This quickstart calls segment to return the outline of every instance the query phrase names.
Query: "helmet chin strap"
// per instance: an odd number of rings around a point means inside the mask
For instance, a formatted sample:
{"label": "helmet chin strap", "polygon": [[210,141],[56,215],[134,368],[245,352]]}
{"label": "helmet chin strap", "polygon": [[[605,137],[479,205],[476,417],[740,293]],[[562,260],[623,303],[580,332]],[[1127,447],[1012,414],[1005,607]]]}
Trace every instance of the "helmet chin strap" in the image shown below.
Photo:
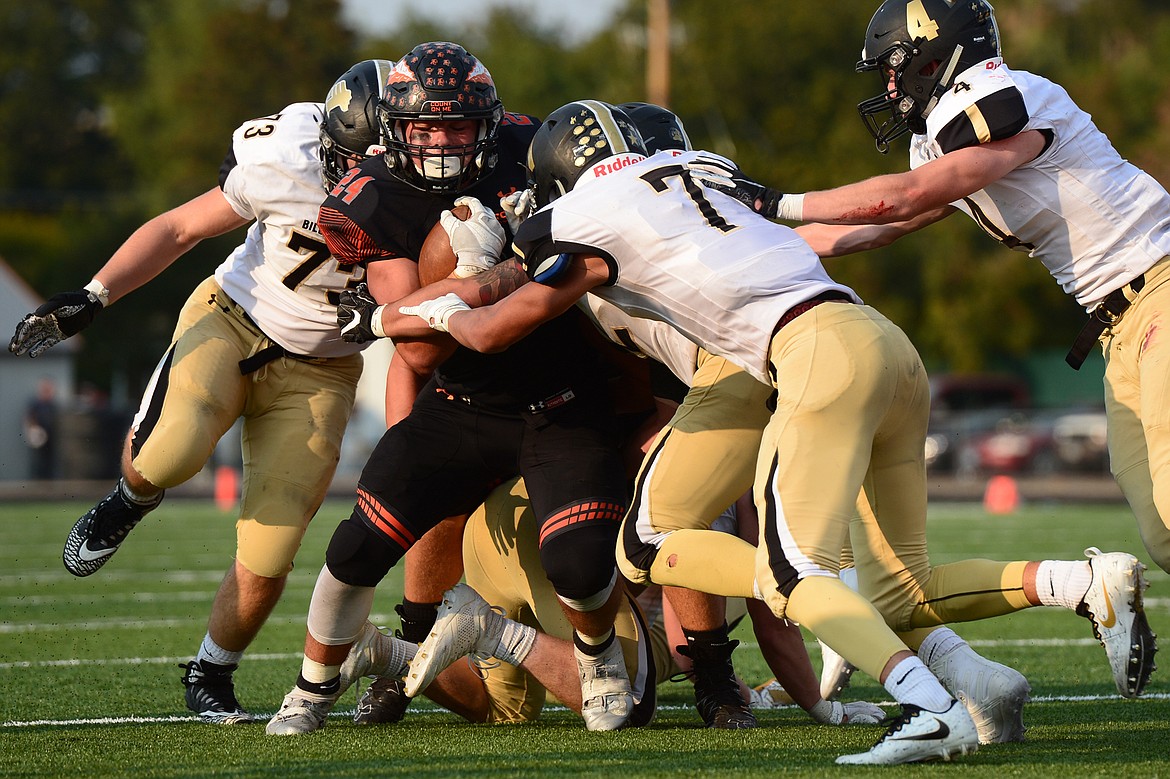
{"label": "helmet chin strap", "polygon": [[957,67],[964,50],[963,44],[957,44],[948,61],[943,73],[938,80],[936,88],[932,92],[931,97],[922,110],[921,117],[924,121],[934,109],[943,94],[949,89]]}

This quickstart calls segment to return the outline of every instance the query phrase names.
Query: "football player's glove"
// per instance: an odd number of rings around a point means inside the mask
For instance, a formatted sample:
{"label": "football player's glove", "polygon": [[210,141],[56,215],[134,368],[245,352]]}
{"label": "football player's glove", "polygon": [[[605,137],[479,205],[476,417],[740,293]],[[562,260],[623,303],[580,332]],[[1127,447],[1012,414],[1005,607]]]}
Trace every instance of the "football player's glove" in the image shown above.
{"label": "football player's glove", "polygon": [[500,201],[501,207],[505,214],[509,228],[514,235],[521,224],[533,211],[535,203],[534,194],[531,189],[526,188],[504,196]]}
{"label": "football player's glove", "polygon": [[810,716],[820,724],[840,725],[849,724],[865,724],[870,725],[880,723],[886,716],[884,710],[874,704],[864,701],[856,701],[846,702],[821,700],[809,710]]}
{"label": "football player's glove", "polygon": [[425,321],[432,329],[442,332],[448,332],[448,320],[452,314],[471,309],[456,293],[448,293],[438,298],[425,301],[415,306],[405,306],[399,308],[399,312],[405,315],[416,315]]}
{"label": "football player's glove", "polygon": [[33,312],[25,316],[17,326],[9,345],[9,351],[19,356],[27,354],[34,359],[53,346],[85,329],[103,307],[101,299],[91,291],[83,289],[55,295]]}
{"label": "football player's glove", "polygon": [[766,218],[792,218],[781,215],[779,202],[785,197],[783,193],[754,181],[749,178],[738,168],[728,168],[713,161],[700,158],[687,165],[692,177],[704,186],[721,191],[735,198]]}
{"label": "football player's glove", "polygon": [[337,321],[343,340],[354,343],[366,343],[385,336],[381,323],[382,308],[368,292],[368,286],[363,282],[354,289],[345,289],[340,294],[337,309]]}
{"label": "football player's glove", "polygon": [[456,277],[465,278],[489,269],[498,262],[507,238],[495,214],[474,197],[459,197],[454,202],[455,206],[465,205],[471,210],[467,220],[460,220],[449,210],[441,212],[440,222],[450,238],[451,246],[457,257],[457,263],[453,273]]}

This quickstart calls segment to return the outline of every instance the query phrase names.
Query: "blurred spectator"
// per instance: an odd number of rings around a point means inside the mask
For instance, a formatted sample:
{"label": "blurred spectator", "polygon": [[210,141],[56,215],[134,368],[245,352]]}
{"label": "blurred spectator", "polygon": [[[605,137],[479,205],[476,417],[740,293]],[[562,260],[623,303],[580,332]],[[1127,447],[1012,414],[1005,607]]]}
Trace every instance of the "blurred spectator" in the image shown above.
{"label": "blurred spectator", "polygon": [[58,414],[58,407],[55,382],[51,378],[45,377],[39,381],[35,395],[27,406],[23,422],[23,436],[26,444],[30,449],[30,478],[37,480],[50,480],[56,478]]}

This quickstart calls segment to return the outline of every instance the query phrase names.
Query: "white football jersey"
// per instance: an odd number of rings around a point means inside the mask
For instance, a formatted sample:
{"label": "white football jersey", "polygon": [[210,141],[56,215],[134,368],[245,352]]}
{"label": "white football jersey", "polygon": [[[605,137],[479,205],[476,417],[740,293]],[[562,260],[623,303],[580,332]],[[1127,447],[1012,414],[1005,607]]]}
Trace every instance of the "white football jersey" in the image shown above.
{"label": "white football jersey", "polygon": [[995,57],[961,73],[928,118],[926,134],[913,136],[910,158],[912,168],[961,147],[996,140],[1027,130],[1039,130],[1050,136],[1049,146],[1035,159],[1015,169],[991,185],[954,204],[972,217],[990,236],[1041,261],[1064,290],[1090,311],[1109,293],[1132,280],[1170,252],[1170,195],[1155,179],[1122,158],[1108,139],[1059,85],[1031,73],[1011,70]]}
{"label": "white football jersey", "polygon": [[764,383],[771,384],[768,372],[770,343],[779,318],[790,308],[828,290],[840,290],[860,302],[852,291],[830,279],[816,254],[792,229],[766,220],[727,194],[700,186],[687,172],[686,165],[709,152],[687,152],[680,155],[661,153],[631,165],[604,160],[585,173],[573,190],[527,220],[517,236],[517,245],[524,251],[530,274],[535,276],[546,261],[553,261],[559,252],[598,254],[610,263],[610,280],[592,291],[632,316],[665,321],[693,342],[733,362]]}
{"label": "white football jersey", "polygon": [[616,306],[592,293],[587,293],[578,301],[578,305],[608,339],[619,345],[662,363],[681,381],[689,388],[696,370],[699,347],[665,322],[631,316]]}
{"label": "white football jersey", "polygon": [[358,266],[340,267],[329,251],[317,227],[318,210],[326,194],[318,152],[322,104],[303,102],[290,105],[276,115],[246,121],[233,133],[232,152],[224,166],[236,163],[221,174],[221,187],[226,198],[240,217],[253,220],[243,241],[215,271],[215,279],[271,340],[293,353],[328,358],[346,356],[362,350],[366,345],[343,342],[336,320],[336,306],[339,292],[361,280],[365,270]]}

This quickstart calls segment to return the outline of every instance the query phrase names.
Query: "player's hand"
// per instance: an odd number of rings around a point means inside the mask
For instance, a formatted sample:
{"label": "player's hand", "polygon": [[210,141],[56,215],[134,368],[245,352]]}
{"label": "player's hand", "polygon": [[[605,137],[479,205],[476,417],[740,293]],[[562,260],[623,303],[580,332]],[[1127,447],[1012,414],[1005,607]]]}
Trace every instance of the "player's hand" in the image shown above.
{"label": "player's hand", "polygon": [[506,217],[509,228],[514,235],[523,221],[533,212],[535,204],[534,193],[531,189],[526,188],[509,194],[500,199],[500,203]]}
{"label": "player's hand", "polygon": [[53,346],[81,331],[91,323],[96,314],[103,306],[99,298],[91,292],[85,289],[55,295],[33,312],[25,316],[17,326],[9,345],[9,351],[19,356],[27,354],[34,359]]}
{"label": "player's hand", "polygon": [[337,322],[341,331],[342,339],[348,342],[362,344],[385,336],[377,334],[381,331],[381,307],[369,293],[367,285],[363,282],[354,289],[345,289],[340,294],[337,309]]}
{"label": "player's hand", "polygon": [[737,168],[725,166],[713,160],[706,160],[700,158],[687,165],[692,178],[702,185],[729,194],[756,212],[768,218],[779,218],[778,207],[784,193],[753,181]]}
{"label": "player's hand", "polygon": [[401,314],[418,316],[426,322],[432,329],[442,332],[448,332],[448,320],[452,314],[471,309],[456,293],[448,293],[438,298],[425,301],[415,306],[405,306],[398,308]]}
{"label": "player's hand", "polygon": [[879,724],[886,716],[884,710],[874,704],[864,701],[854,701],[843,703],[839,701],[828,701],[822,700],[811,708],[808,713],[817,723],[833,725],[860,724],[868,725]]}
{"label": "player's hand", "polygon": [[456,253],[457,263],[453,273],[456,277],[465,278],[489,269],[498,262],[506,242],[506,235],[495,214],[474,197],[460,197],[453,202],[455,206],[465,205],[470,209],[470,216],[465,220],[460,220],[448,210],[441,213],[440,222],[449,236],[452,249]]}

